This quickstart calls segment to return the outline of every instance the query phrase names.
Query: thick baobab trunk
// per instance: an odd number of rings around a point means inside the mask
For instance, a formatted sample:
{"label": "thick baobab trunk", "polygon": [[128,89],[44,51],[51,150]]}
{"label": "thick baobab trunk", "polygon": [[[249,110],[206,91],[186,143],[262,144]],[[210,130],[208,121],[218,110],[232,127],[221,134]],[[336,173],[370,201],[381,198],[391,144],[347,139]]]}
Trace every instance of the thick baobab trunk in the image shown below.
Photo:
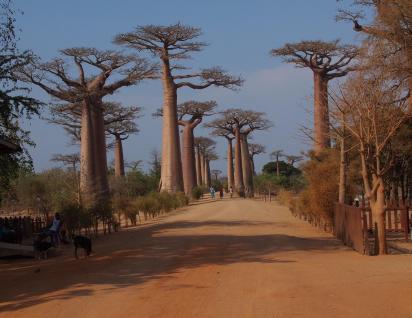
{"label": "thick baobab trunk", "polygon": [[244,189],[243,174],[242,167],[241,146],[241,137],[240,132],[238,128],[236,128],[235,131],[235,163],[234,165],[235,169],[234,176],[236,192],[241,196],[244,196]]}
{"label": "thick baobab trunk", "polygon": [[339,203],[341,204],[345,204],[346,198],[346,176],[347,168],[345,144],[345,138],[343,135],[340,140],[340,162],[339,183]]}
{"label": "thick baobab trunk", "polygon": [[328,79],[322,74],[314,71],[314,150],[317,155],[323,150],[330,147],[329,126],[329,120],[328,97]]}
{"label": "thick baobab trunk", "polygon": [[114,155],[115,163],[115,176],[117,177],[121,177],[125,175],[124,163],[123,150],[122,140],[120,136],[119,135],[115,135],[115,157]]}
{"label": "thick baobab trunk", "polygon": [[169,62],[167,58],[163,59],[162,79],[164,100],[163,109],[163,120],[162,143],[161,178],[161,190],[171,192],[176,192],[183,191],[183,181],[181,159],[179,133],[177,121],[177,94],[175,85],[170,72]]}
{"label": "thick baobab trunk", "polygon": [[[410,93],[410,95],[408,99],[408,106],[407,111],[410,116],[412,116],[412,93]],[[412,78],[411,76],[408,80],[408,84],[409,92],[412,92]]]}
{"label": "thick baobab trunk", "polygon": [[249,197],[253,195],[253,179],[249,154],[248,144],[247,139],[247,135],[243,134],[241,134],[241,147],[242,167],[243,181],[245,189],[245,191]]}
{"label": "thick baobab trunk", "polygon": [[211,186],[211,175],[210,166],[210,162],[207,158],[205,161],[205,183],[208,188],[212,187]]}
{"label": "thick baobab trunk", "polygon": [[197,182],[196,177],[195,151],[194,146],[194,141],[193,128],[190,124],[186,124],[183,129],[182,140],[183,145],[182,162],[183,177],[184,187],[184,191],[186,195],[191,196],[192,190],[196,185]]}
{"label": "thick baobab trunk", "polygon": [[202,177],[201,162],[201,158],[199,150],[199,148],[197,145],[196,150],[196,155],[195,153],[196,159],[196,176],[197,186],[201,186],[202,184]]}
{"label": "thick baobab trunk", "polygon": [[94,132],[91,108],[90,103],[84,102],[82,106],[81,127],[80,163],[80,182],[81,202],[85,207],[89,207],[93,206],[95,202],[96,186],[96,168],[95,163],[96,161],[94,148],[93,144],[94,140]]}
{"label": "thick baobab trunk", "polygon": [[253,176],[256,176],[256,172],[254,160],[254,156],[252,155],[251,154],[250,159],[252,172]]}
{"label": "thick baobab trunk", "polygon": [[104,118],[103,109],[101,99],[93,103],[92,107],[94,135],[94,140],[93,140],[95,155],[95,160],[94,164],[96,167],[96,188],[97,202],[99,206],[104,205],[108,202],[109,194],[109,188],[107,170],[107,157],[106,140]]}
{"label": "thick baobab trunk", "polygon": [[234,180],[233,161],[233,156],[232,139],[227,139],[228,143],[227,156],[227,173],[228,185],[228,189],[230,189],[230,187],[234,188]]}

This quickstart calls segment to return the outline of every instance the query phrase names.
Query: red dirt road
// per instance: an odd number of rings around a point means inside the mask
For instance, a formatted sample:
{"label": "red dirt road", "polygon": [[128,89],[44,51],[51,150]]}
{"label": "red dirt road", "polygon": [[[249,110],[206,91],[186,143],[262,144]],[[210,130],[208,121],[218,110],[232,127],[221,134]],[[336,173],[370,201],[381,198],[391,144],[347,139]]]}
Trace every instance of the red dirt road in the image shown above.
{"label": "red dirt road", "polygon": [[344,247],[333,238],[292,217],[285,207],[251,200],[235,199],[194,205],[149,224],[103,237],[95,241],[95,254],[87,260],[74,260],[71,255],[40,261],[0,261],[0,317],[89,317],[309,317],[392,317],[397,318],[412,317],[412,255],[396,255],[380,257],[362,256]]}

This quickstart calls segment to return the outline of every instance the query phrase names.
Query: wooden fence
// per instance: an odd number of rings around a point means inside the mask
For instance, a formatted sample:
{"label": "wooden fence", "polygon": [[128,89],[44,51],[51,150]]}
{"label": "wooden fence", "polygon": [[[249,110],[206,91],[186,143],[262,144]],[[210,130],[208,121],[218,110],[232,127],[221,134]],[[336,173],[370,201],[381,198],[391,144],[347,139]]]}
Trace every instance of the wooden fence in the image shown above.
{"label": "wooden fence", "polygon": [[[411,223],[410,222],[412,219],[412,213],[407,206],[390,206],[386,208],[385,223],[386,233],[403,233],[404,239],[408,241]],[[365,211],[367,222],[367,228],[370,233],[373,233],[374,229],[372,213],[369,207],[363,207],[362,210]]]}
{"label": "wooden fence", "polygon": [[0,227],[6,226],[6,228],[14,230],[20,239],[25,238],[32,238],[33,234],[41,231],[47,225],[45,220],[39,217],[34,218],[25,216],[27,217],[8,217],[0,218]]}
{"label": "wooden fence", "polygon": [[334,235],[346,245],[364,255],[370,255],[370,249],[368,235],[367,213],[360,208],[336,203],[334,217]]}

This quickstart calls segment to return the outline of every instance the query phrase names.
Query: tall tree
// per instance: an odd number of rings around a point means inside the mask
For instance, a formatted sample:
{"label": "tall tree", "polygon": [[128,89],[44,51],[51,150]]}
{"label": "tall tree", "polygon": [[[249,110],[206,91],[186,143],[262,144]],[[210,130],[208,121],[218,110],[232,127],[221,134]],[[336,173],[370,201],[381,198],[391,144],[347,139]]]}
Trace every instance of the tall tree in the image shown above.
{"label": "tall tree", "polygon": [[283,150],[279,149],[280,150],[275,150],[269,155],[275,160],[276,164],[276,174],[279,178],[280,174],[279,159],[284,156],[284,154]]}
{"label": "tall tree", "polygon": [[[382,41],[384,45],[391,47],[385,56],[387,65],[389,55],[395,56],[394,60],[394,71],[401,80],[406,81],[409,89],[412,93],[412,4],[410,0],[356,0],[352,3],[362,7],[373,8],[376,14],[372,22],[368,25],[361,22],[366,15],[362,12],[353,12],[349,10],[340,10],[337,20],[349,20],[353,22],[354,30],[365,34],[371,37]],[[412,95],[410,93],[408,103],[408,113],[412,115]]]}
{"label": "tall tree", "polygon": [[33,54],[29,51],[21,51],[17,48],[16,29],[15,25],[16,17],[16,11],[11,0],[0,0],[0,8],[1,12],[0,17],[0,138],[10,142],[14,151],[0,153],[0,200],[3,193],[9,188],[11,180],[17,177],[20,169],[32,169],[32,161],[26,147],[34,144],[30,137],[29,132],[21,124],[21,119],[29,119],[39,114],[41,103],[29,95],[30,92],[28,88],[22,85],[15,73],[21,67],[30,64],[34,58]]}
{"label": "tall tree", "polygon": [[182,163],[184,187],[184,192],[191,197],[192,189],[197,185],[195,155],[194,134],[194,130],[202,121],[204,116],[212,115],[213,110],[218,104],[214,101],[202,102],[188,101],[178,105],[178,124],[183,126],[182,143],[183,143],[182,156]]}
{"label": "tall tree", "polygon": [[407,118],[405,98],[401,98],[401,91],[392,89],[391,80],[387,78],[385,73],[377,72],[359,73],[348,81],[337,97],[338,102],[336,104],[345,115],[348,124],[344,126],[357,142],[358,153],[361,164],[361,172],[364,190],[371,209],[378,238],[375,242],[376,253],[386,254],[385,214],[386,202],[385,193],[388,189],[385,179],[393,167],[395,158],[391,148],[391,142],[395,135]]}
{"label": "tall tree", "polygon": [[180,88],[204,89],[213,85],[233,89],[242,84],[242,79],[230,75],[218,67],[203,70],[186,74],[178,71],[189,69],[175,62],[190,58],[190,53],[201,51],[207,44],[195,41],[201,34],[201,29],[177,23],[173,25],[165,26],[153,25],[137,26],[134,31],[117,35],[114,42],[130,47],[139,51],[147,51],[160,58],[162,66],[163,102],[162,160],[162,190],[175,192],[183,190],[183,176],[182,172],[177,109],[177,93]]}
{"label": "tall tree", "polygon": [[252,169],[253,175],[256,176],[255,162],[254,159],[255,156],[266,152],[266,147],[260,144],[255,143],[251,143],[250,145],[249,143],[249,153]]}
{"label": "tall tree", "polygon": [[199,155],[200,161],[200,169],[202,172],[202,185],[209,187],[210,185],[210,168],[209,163],[212,157],[214,157],[214,150],[216,142],[213,140],[207,137],[196,137],[195,139],[195,143],[198,147],[200,156]]}
{"label": "tall tree", "polygon": [[233,134],[233,130],[230,124],[226,127],[229,129],[219,128],[217,128],[213,130],[212,134],[216,136],[224,137],[227,141],[227,179],[228,189],[233,188],[235,183],[234,182],[233,156],[233,147],[232,142],[235,138]]}
{"label": "tall tree", "polygon": [[[39,87],[53,97],[68,103],[67,112],[78,110],[79,104],[81,108],[81,152],[80,181],[83,205],[92,207],[107,203],[109,189],[107,175],[107,164],[105,132],[102,101],[103,97],[112,94],[122,87],[134,85],[145,79],[154,79],[157,75],[157,69],[155,65],[150,64],[144,59],[135,56],[125,55],[115,51],[101,51],[94,48],[85,48],[71,48],[59,51],[62,55],[45,64],[38,60],[33,62],[30,66],[22,67],[19,71],[20,78]],[[77,70],[76,76],[71,72],[69,65],[74,66]],[[108,81],[114,77],[115,81]]]}
{"label": "tall tree", "polygon": [[342,45],[339,40],[329,42],[319,41],[304,41],[297,43],[287,43],[281,48],[271,50],[273,56],[279,56],[283,58],[284,62],[294,64],[298,67],[303,68],[309,68],[313,71],[314,77],[314,151],[318,154],[324,149],[330,147],[328,93],[328,82],[334,78],[346,76],[352,69],[351,62],[358,56],[358,49],[352,45]]}
{"label": "tall tree", "polygon": [[132,134],[137,134],[139,130],[135,121],[137,118],[141,117],[141,107],[125,107],[118,103],[105,103],[104,109],[105,131],[114,138],[115,164],[115,176],[120,177],[125,175],[125,168],[123,148],[123,141],[127,139]]}

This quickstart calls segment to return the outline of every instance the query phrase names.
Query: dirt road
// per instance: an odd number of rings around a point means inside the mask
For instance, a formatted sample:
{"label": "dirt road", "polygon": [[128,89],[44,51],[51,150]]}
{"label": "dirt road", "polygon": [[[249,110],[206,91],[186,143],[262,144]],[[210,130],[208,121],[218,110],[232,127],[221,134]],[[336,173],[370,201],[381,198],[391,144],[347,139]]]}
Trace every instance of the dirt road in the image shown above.
{"label": "dirt road", "polygon": [[158,220],[151,224],[123,231],[95,240],[95,254],[87,260],[76,261],[69,255],[44,261],[0,262],[0,317],[89,317],[310,317],[412,317],[412,255],[373,257],[362,256],[344,247],[331,237],[292,217],[285,207],[251,200],[236,199],[197,204]]}

